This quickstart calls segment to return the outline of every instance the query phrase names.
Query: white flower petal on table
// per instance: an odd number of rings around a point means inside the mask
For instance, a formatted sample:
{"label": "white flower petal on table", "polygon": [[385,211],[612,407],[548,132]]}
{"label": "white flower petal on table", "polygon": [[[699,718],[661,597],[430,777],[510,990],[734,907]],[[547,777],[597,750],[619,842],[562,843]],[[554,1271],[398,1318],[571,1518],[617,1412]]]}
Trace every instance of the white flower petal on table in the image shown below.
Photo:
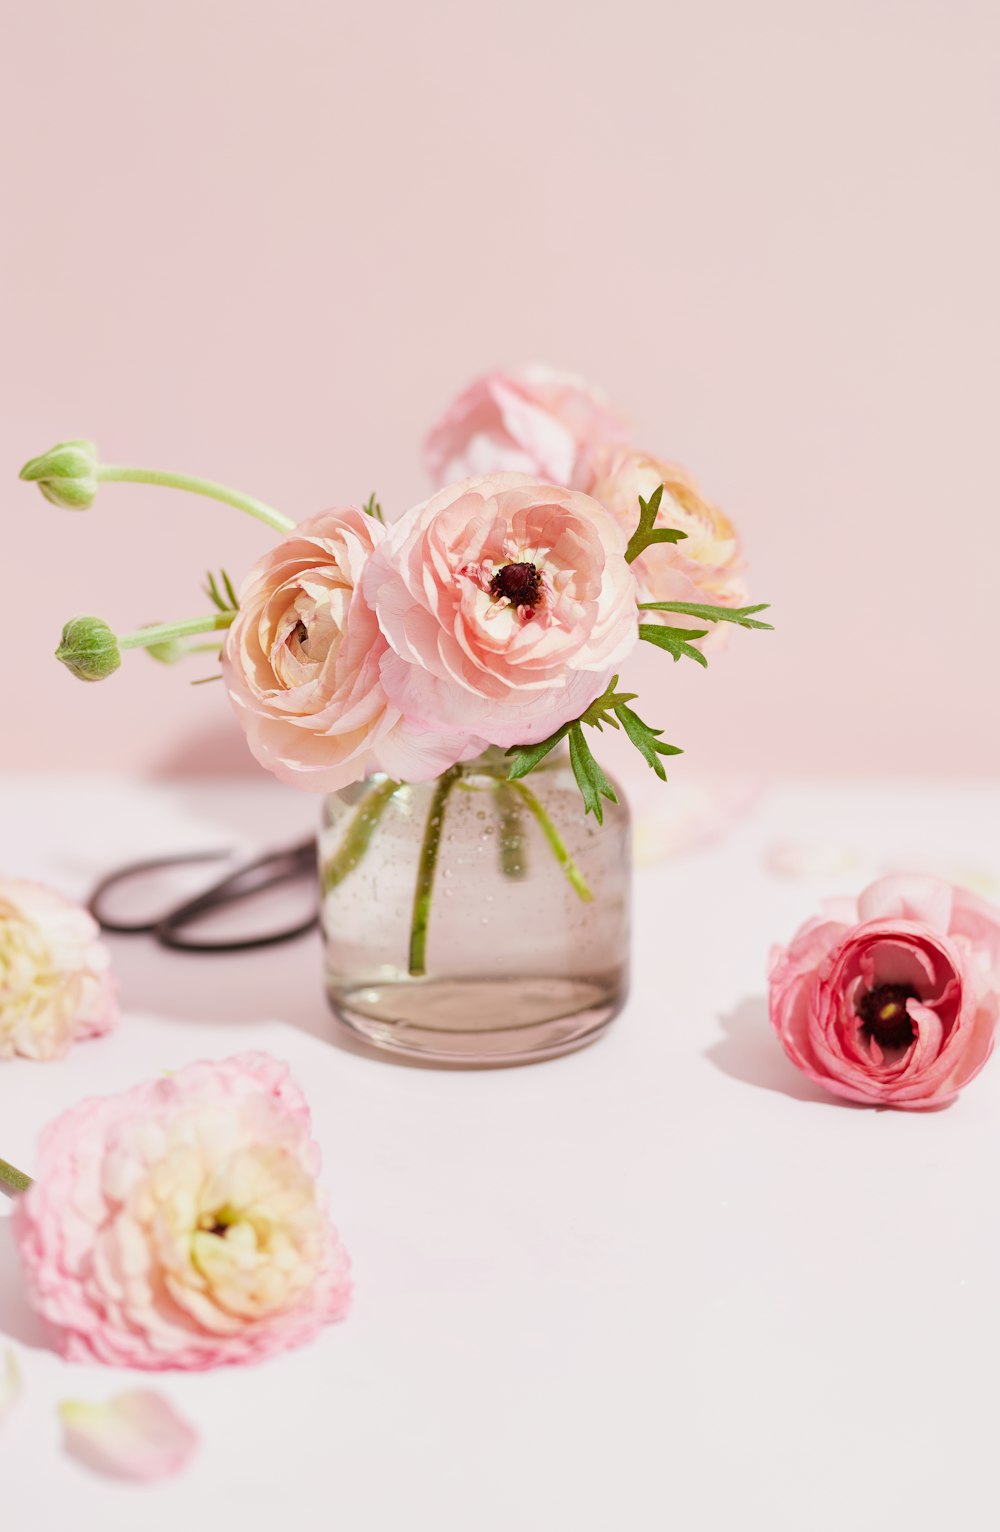
{"label": "white flower petal on table", "polygon": [[15,1405],[21,1393],[22,1385],[20,1370],[15,1353],[11,1348],[7,1348],[0,1360],[0,1426]]}
{"label": "white flower petal on table", "polygon": [[64,1446],[70,1455],[88,1467],[102,1474],[139,1481],[153,1481],[172,1475],[186,1466],[198,1444],[197,1434],[162,1395],[150,1390],[134,1390],[119,1395],[105,1403],[93,1403],[77,1400],[64,1401],[58,1406],[64,1429]]}

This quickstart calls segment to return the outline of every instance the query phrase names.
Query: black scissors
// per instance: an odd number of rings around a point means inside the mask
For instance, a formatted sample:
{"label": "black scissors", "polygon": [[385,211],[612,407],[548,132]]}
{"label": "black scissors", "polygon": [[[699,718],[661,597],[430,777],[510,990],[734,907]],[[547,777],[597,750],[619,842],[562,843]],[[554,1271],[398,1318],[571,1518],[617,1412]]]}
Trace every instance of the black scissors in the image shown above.
{"label": "black scissors", "polygon": [[225,859],[232,854],[226,851],[211,851],[153,858],[129,864],[105,876],[93,890],[87,908],[103,930],[118,934],[150,934],[164,947],[182,951],[220,953],[254,949],[293,940],[313,930],[319,923],[318,900],[309,918],[275,931],[245,938],[195,939],[187,933],[205,917],[275,886],[310,879],[317,885],[317,841],[312,838],[297,845],[261,855],[245,863],[198,894],[159,915],[140,922],[126,922],[107,915],[105,908],[108,893],[137,877],[162,869]]}

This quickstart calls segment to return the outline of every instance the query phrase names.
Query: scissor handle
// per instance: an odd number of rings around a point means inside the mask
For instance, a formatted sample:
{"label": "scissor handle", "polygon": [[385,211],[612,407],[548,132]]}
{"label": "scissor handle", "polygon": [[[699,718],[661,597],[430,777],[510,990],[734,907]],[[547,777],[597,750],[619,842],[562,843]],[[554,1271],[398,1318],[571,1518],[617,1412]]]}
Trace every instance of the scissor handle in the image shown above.
{"label": "scissor handle", "polygon": [[266,889],[297,879],[315,867],[317,847],[315,839],[311,839],[281,852],[267,853],[240,867],[205,891],[182,904],[155,925],[154,934],[161,944],[171,949],[193,952],[234,952],[279,944],[306,934],[317,926],[319,921],[318,906],[308,919],[266,935],[241,939],[198,941],[185,936],[183,932],[203,915],[249,897]]}
{"label": "scissor handle", "polygon": [[88,911],[105,932],[117,934],[153,934],[163,917],[156,917],[147,921],[130,923],[110,918],[104,913],[102,902],[110,890],[145,873],[172,866],[193,865],[204,862],[224,860],[232,854],[226,850],[212,850],[151,858],[126,865],[102,878],[93,890],[87,905]]}
{"label": "scissor handle", "polygon": [[224,850],[189,853],[147,859],[131,864],[103,878],[95,888],[86,907],[105,931],[117,934],[152,934],[163,946],[180,951],[216,953],[240,951],[279,944],[306,934],[319,923],[318,907],[308,919],[265,935],[234,940],[196,941],[183,933],[202,916],[270,888],[296,879],[315,867],[317,848],[314,837],[278,852],[266,853],[235,869],[204,891],[151,921],[129,923],[107,917],[102,904],[109,890],[137,876],[166,867],[187,865],[228,858],[232,853]]}

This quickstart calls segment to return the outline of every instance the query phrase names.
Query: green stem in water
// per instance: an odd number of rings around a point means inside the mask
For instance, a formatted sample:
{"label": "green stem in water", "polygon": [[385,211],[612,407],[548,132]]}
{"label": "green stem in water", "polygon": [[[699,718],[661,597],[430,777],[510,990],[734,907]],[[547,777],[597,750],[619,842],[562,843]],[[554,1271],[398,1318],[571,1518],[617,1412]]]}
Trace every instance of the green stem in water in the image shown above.
{"label": "green stem in water", "polygon": [[432,894],[448,797],[461,773],[461,768],[455,765],[437,779],[428,814],[419,860],[412,916],[409,957],[409,972],[412,977],[423,977],[426,972],[426,946]]}
{"label": "green stem in water", "polygon": [[255,498],[215,482],[187,475],[118,465],[99,465],[96,472],[97,480],[103,482],[122,482],[146,484],[176,489],[214,499],[243,511],[282,533],[287,533],[296,525],[290,518]]}
{"label": "green stem in water", "polygon": [[10,1194],[25,1192],[32,1184],[31,1178],[4,1160],[0,1159],[0,1186]]}
{"label": "green stem in water", "polygon": [[322,874],[322,885],[324,893],[330,892],[358,865],[367,850],[375,830],[390,801],[403,784],[390,778],[371,789],[362,800],[349,823],[341,844],[330,860],[324,863]]}
{"label": "green stem in water", "polygon": [[139,629],[129,634],[117,636],[118,647],[123,650],[146,647],[177,638],[226,629],[231,625],[236,615],[235,610],[215,613],[205,617],[185,620],[179,622],[162,624]]}
{"label": "green stem in water", "polygon": [[522,815],[518,798],[507,781],[497,781],[493,788],[499,823],[499,848],[501,872],[507,879],[520,880],[527,876],[526,845]]}
{"label": "green stem in water", "polygon": [[582,901],[591,902],[593,895],[582,874],[569,854],[555,825],[540,801],[522,781],[514,781],[504,784],[522,799],[538,824],[569,882]]}

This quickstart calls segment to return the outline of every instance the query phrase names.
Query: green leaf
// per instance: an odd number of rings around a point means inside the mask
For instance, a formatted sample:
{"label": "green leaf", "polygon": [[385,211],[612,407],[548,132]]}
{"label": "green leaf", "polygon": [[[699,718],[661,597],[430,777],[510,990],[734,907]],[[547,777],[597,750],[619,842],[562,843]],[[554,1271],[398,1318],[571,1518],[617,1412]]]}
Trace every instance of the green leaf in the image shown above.
{"label": "green leaf", "polygon": [[[513,781],[526,775],[564,738],[568,736],[571,764],[584,801],[586,813],[592,812],[603,825],[602,797],[614,802],[618,801],[611,783],[595,759],[583,733],[583,724],[601,730],[606,723],[615,729],[623,728],[629,739],[660,778],[667,780],[660,757],[682,753],[679,748],[661,740],[662,731],[649,727],[628,704],[636,699],[636,693],[616,691],[619,678],[616,674],[605,690],[577,720],[563,726],[547,739],[531,746],[514,746],[505,753],[514,760],[507,779]],[[683,630],[687,639],[693,635],[687,630]],[[697,650],[693,654],[700,659]]]}
{"label": "green leaf", "polygon": [[614,804],[619,801],[612,785],[594,758],[586,741],[580,723],[576,722],[569,727],[569,744],[571,765],[585,804],[585,813],[593,812],[599,824],[603,825],[603,813],[602,796]]}
{"label": "green leaf", "polygon": [[637,693],[618,693],[615,689],[620,678],[615,675],[602,695],[589,705],[578,721],[602,730],[605,723],[618,730],[620,724],[612,714],[621,705],[637,699]]}
{"label": "green leaf", "polygon": [[677,543],[686,539],[687,534],[676,528],[655,527],[655,523],[664,491],[664,485],[660,484],[647,501],[639,495],[640,516],[639,523],[627,546],[625,554],[626,561],[631,563],[650,545],[658,543]]}
{"label": "green leaf", "polygon": [[375,492],[372,492],[368,500],[362,507],[364,513],[372,517],[385,525],[385,520],[380,502],[377,500]]}
{"label": "green leaf", "polygon": [[639,624],[639,637],[672,654],[676,663],[681,657],[688,657],[707,669],[708,662],[704,655],[695,647],[693,641],[706,636],[708,630],[693,630],[669,627],[657,624]]}
{"label": "green leaf", "polygon": [[[514,781],[527,775],[566,737],[572,726],[572,720],[558,729],[544,740],[532,745],[510,747],[505,754],[512,759],[512,765],[508,773],[508,780]],[[616,674],[603,694],[592,702],[576,722],[585,723],[602,731],[605,723],[618,730],[619,724],[613,714],[618,707],[636,699],[637,694],[615,692],[619,678]]]}
{"label": "green leaf", "polygon": [[773,625],[765,622],[753,620],[753,614],[768,609],[769,604],[765,603],[741,608],[732,608],[694,603],[676,602],[639,602],[639,610],[653,610],[685,615],[712,622],[731,622],[745,628],[773,631]]}
{"label": "green leaf", "polygon": [[238,610],[239,603],[231,581],[225,570],[221,570],[220,574],[225,592],[223,596],[213,573],[207,572],[207,583],[203,590],[207,597],[218,610],[224,613],[234,612]]}
{"label": "green leaf", "polygon": [[616,707],[616,712],[628,737],[643,756],[661,780],[666,780],[666,774],[660,759],[660,755],[676,755],[684,752],[679,748],[661,741],[662,730],[652,729],[631,709],[621,704]]}
{"label": "green leaf", "polygon": [[512,747],[506,751],[507,756],[512,757],[513,762],[507,778],[512,781],[523,777],[530,773],[541,761],[569,732],[570,725],[566,724],[545,739],[533,745]]}

